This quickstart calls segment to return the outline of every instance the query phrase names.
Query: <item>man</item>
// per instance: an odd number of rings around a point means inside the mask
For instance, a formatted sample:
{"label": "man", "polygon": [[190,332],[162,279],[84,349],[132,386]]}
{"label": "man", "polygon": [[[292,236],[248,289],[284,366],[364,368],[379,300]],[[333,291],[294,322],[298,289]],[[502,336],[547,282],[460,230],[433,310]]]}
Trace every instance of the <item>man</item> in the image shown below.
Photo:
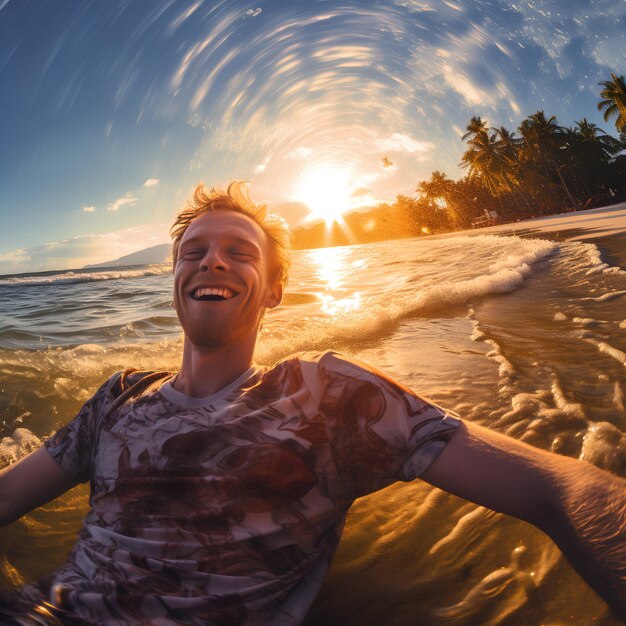
{"label": "man", "polygon": [[146,624],[169,626],[180,624],[284,625],[300,623],[318,590],[339,540],[345,515],[354,499],[400,480],[422,479],[453,494],[530,522],[551,536],[585,579],[622,617],[626,616],[626,483],[588,464],[539,450],[449,415],[369,367],[332,352],[296,354],[270,368],[255,366],[252,355],[265,311],[279,305],[289,268],[286,227],[248,199],[244,185],[234,182],[225,193],[200,186],[173,226],[174,304],[185,334],[182,364],[178,374],[125,371],[110,378],[84,406],[76,418],[33,453],[0,475],[0,521],[6,524],[81,482],[91,481],[90,509],[68,562],[43,581],[19,590],[11,623]]}

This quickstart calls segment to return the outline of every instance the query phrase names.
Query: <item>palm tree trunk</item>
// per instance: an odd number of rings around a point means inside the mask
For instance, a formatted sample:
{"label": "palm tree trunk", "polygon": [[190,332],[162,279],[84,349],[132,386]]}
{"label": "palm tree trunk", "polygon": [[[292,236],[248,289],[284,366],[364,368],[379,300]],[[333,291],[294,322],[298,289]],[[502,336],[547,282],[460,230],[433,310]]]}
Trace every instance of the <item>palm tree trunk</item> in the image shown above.
{"label": "palm tree trunk", "polygon": [[574,210],[579,210],[582,208],[578,200],[575,200],[570,191],[570,190],[566,184],[564,179],[561,173],[561,168],[564,166],[560,166],[556,168],[556,172],[567,195],[569,199]]}

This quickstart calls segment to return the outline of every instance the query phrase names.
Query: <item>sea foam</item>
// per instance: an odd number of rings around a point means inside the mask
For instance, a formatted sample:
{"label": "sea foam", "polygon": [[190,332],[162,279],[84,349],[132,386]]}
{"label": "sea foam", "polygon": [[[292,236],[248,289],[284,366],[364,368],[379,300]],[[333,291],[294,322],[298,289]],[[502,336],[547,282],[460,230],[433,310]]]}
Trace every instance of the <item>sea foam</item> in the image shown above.
{"label": "sea foam", "polygon": [[71,271],[46,275],[37,274],[33,275],[22,275],[0,278],[0,287],[32,287],[77,284],[101,281],[140,278],[146,276],[158,276],[171,273],[171,265],[161,265],[144,266],[130,269],[121,269],[85,272],[75,272]]}
{"label": "sea foam", "polygon": [[0,468],[6,467],[42,445],[42,441],[33,433],[28,428],[17,428],[10,436],[6,436],[0,439]]}

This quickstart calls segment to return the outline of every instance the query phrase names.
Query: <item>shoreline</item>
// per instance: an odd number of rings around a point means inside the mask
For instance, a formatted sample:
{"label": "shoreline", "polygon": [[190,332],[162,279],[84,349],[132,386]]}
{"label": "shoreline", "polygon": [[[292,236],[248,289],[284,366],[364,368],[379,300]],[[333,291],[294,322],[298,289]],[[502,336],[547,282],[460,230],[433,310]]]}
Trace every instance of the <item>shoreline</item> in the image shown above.
{"label": "shoreline", "polygon": [[[413,236],[352,244],[344,246],[359,245],[411,239],[420,240],[450,239],[458,237],[503,236],[543,239],[558,242],[581,242],[594,244],[600,248],[604,261],[609,261],[613,265],[617,265],[626,270],[626,245],[620,245],[626,242],[621,240],[621,236],[626,236],[626,201],[612,205],[580,211],[571,211],[559,214],[539,217],[527,220],[473,229],[454,231],[432,235]],[[612,245],[616,239],[618,245]]]}
{"label": "shoreline", "polygon": [[[555,241],[586,241],[595,243],[626,232],[626,202],[620,202],[613,205],[581,211],[572,211],[555,215],[538,217],[533,219],[467,230],[453,231],[431,235],[409,235],[335,245],[304,248],[294,247],[293,251],[317,250],[325,248],[337,248],[411,239],[422,240],[445,239],[460,237],[474,237],[486,235],[495,235],[537,238],[542,237]],[[0,275],[0,280],[6,280],[29,276],[53,276],[58,274],[77,275],[93,272],[110,271],[121,271],[148,267],[161,264],[143,264],[137,265],[88,267],[13,273]]]}
{"label": "shoreline", "polygon": [[428,238],[446,238],[456,236],[500,235],[521,237],[541,234],[545,235],[555,233],[576,233],[569,236],[554,236],[560,241],[581,241],[589,239],[598,239],[626,232],[626,202],[621,202],[613,205],[581,211],[572,211],[555,215],[538,217],[533,219],[487,227],[432,235]]}
{"label": "shoreline", "polygon": [[292,249],[296,251],[346,247],[412,239],[419,240],[447,239],[458,237],[473,237],[485,235],[496,235],[526,237],[543,237],[556,241],[582,241],[592,239],[598,239],[626,232],[626,200],[612,205],[579,211],[573,211],[491,226],[423,235],[401,231],[397,236],[383,236],[379,238],[368,238],[358,241],[344,233],[341,237],[353,240],[319,245],[302,246],[300,241],[296,240]]}
{"label": "shoreline", "polygon": [[[517,223],[484,228],[480,234],[491,235],[515,236],[523,238],[539,238],[559,242],[576,242],[592,244],[598,248],[602,261],[626,270],[626,209],[626,201],[610,206],[538,218]],[[476,231],[461,231],[467,236],[472,236]]]}

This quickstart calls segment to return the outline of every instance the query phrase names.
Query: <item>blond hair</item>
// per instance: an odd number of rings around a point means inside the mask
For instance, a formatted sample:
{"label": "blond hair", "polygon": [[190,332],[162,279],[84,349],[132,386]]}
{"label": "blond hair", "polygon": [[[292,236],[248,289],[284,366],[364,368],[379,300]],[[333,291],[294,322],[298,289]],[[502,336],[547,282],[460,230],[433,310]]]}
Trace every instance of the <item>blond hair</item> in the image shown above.
{"label": "blond hair", "polygon": [[221,210],[233,211],[245,215],[257,223],[266,235],[272,256],[270,278],[272,282],[279,281],[284,287],[287,283],[289,270],[291,263],[289,229],[284,219],[279,216],[268,213],[266,204],[255,204],[250,198],[246,184],[241,181],[232,181],[225,191],[214,187],[208,189],[202,182],[195,188],[192,199],[188,201],[185,207],[179,211],[171,228],[170,232],[173,242],[172,257],[174,268],[178,258],[178,249],[183,236],[190,224],[197,218],[206,213]]}

